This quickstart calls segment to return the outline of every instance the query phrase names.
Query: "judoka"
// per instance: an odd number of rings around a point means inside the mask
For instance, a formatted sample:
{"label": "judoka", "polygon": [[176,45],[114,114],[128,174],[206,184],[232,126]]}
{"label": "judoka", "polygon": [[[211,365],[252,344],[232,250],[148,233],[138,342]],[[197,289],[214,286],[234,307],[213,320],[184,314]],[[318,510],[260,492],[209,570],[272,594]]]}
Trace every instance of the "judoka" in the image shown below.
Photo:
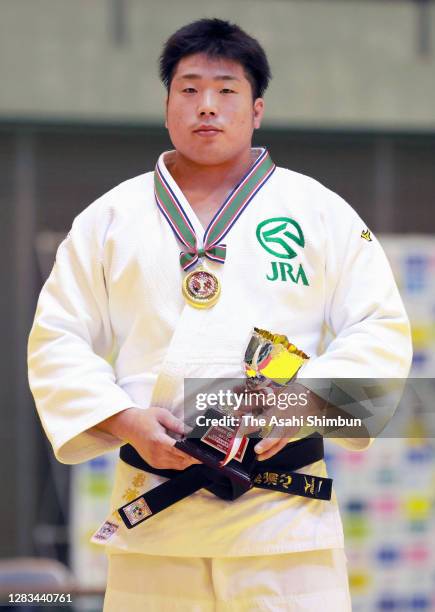
{"label": "judoka", "polygon": [[[253,131],[260,128],[265,106],[263,96],[270,78],[269,64],[261,45],[237,26],[218,19],[202,19],[179,29],[166,42],[160,60],[160,74],[167,91],[166,124],[174,149],[161,154],[154,170],[126,181],[99,198],[77,216],[68,235],[58,249],[55,265],[41,292],[29,341],[29,379],[41,422],[59,461],[72,464],[85,461],[129,443],[150,466],[181,471],[199,462],[173,446],[184,430],[180,405],[184,379],[244,378],[241,359],[254,326],[285,335],[311,358],[300,371],[297,382],[314,378],[406,377],[412,360],[408,320],[388,263],[378,240],[348,203],[315,180],[275,165],[266,148],[251,148]],[[106,546],[110,560],[104,611],[315,610],[348,611],[350,603],[342,527],[336,497],[326,501],[255,488],[230,503],[203,488],[129,530],[117,518],[116,509],[167,480],[118,460],[109,515],[93,539]],[[274,457],[289,440],[266,438],[256,448],[260,462]],[[325,462],[319,459],[302,470],[316,477],[326,477]],[[341,440],[355,451],[370,445],[369,437]],[[325,329],[333,338],[324,347]]]}

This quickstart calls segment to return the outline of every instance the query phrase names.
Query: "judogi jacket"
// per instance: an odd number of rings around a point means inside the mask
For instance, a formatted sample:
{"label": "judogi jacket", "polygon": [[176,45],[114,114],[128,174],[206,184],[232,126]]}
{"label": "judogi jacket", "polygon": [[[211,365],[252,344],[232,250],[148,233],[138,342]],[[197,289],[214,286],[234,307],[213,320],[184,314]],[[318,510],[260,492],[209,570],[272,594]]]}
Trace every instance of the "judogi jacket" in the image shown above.
{"label": "judogi jacket", "polygon": [[[99,422],[127,408],[157,405],[173,410],[180,404],[184,378],[244,377],[242,359],[253,326],[284,334],[310,357],[298,378],[406,378],[410,367],[411,349],[409,323],[382,246],[353,209],[340,197],[309,177],[278,167],[250,193],[248,203],[225,237],[227,256],[224,265],[207,260],[205,265],[219,277],[223,290],[216,306],[200,310],[187,305],[180,291],[184,274],[179,262],[180,244],[155,201],[154,171],[127,180],[95,201],[74,220],[71,231],[58,249],[54,267],[41,292],[29,341],[29,380],[41,422],[59,461],[72,464],[85,461],[119,447],[123,441],[92,428]],[[239,556],[277,553],[344,546],[342,528],[335,494],[329,503],[255,488],[230,503],[203,489],[131,530],[121,525],[104,542],[114,550],[166,555],[209,556]],[[166,479],[134,468],[118,460],[111,504],[113,510]],[[204,229],[165,165],[166,152],[159,157],[158,166],[163,182],[187,214],[201,246]],[[304,473],[327,476],[323,460],[302,469]],[[356,449],[368,446],[370,439],[348,439],[340,442]],[[332,337],[325,346],[326,332]]]}

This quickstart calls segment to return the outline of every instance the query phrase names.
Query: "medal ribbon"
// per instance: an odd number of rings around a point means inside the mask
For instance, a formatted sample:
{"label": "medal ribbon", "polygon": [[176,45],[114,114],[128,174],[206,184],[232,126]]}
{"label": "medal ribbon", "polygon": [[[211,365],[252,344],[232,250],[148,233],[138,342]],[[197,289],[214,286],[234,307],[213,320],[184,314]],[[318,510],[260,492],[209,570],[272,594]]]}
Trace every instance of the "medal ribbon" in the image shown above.
{"label": "medal ribbon", "polygon": [[276,167],[265,148],[257,159],[223,203],[211,221],[204,234],[204,247],[199,249],[196,235],[193,227],[186,213],[157,164],[154,173],[155,196],[158,207],[168,222],[178,240],[187,248],[180,253],[180,263],[185,272],[197,263],[198,259],[204,256],[213,261],[223,264],[226,256],[226,245],[221,242],[225,237],[250,202],[270,177]]}

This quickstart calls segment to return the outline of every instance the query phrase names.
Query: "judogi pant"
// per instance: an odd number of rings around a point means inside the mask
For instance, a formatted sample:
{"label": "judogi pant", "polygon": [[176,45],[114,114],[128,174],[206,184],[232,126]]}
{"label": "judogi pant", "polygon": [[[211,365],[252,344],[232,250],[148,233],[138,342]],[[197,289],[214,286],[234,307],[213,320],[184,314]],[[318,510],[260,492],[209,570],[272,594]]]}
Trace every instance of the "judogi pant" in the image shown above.
{"label": "judogi pant", "polygon": [[135,554],[117,554],[109,555],[108,581],[104,604],[104,612],[175,612],[217,612],[228,611],[241,612],[270,611],[315,612],[351,612],[351,603],[348,584],[346,556],[343,549],[326,549],[314,551],[258,556],[208,558],[159,556]]}

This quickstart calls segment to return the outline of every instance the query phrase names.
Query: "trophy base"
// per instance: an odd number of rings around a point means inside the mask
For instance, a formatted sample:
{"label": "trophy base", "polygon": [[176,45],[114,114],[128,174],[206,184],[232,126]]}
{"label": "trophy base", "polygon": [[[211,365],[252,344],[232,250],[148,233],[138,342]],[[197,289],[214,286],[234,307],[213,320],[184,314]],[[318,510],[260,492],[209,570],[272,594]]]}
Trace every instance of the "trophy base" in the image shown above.
{"label": "trophy base", "polygon": [[[223,426],[202,426],[196,425],[189,436],[175,442],[175,447],[197,459],[207,466],[218,471],[220,475],[229,478],[239,484],[250,488],[252,484],[250,475],[258,457],[253,448],[261,438],[255,437],[245,437],[240,448],[234,458],[225,465],[221,465],[236,431],[234,428]],[[206,411],[204,421],[211,422],[208,420],[222,418],[222,412],[211,408]]]}

